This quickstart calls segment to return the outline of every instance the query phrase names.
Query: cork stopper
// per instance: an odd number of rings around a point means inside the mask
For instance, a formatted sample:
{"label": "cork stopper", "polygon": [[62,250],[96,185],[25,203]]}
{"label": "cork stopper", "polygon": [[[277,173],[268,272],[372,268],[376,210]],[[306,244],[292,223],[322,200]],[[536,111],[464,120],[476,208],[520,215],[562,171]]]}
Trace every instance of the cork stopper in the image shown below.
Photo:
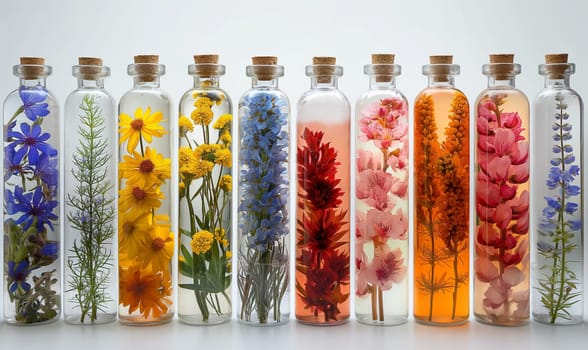
{"label": "cork stopper", "polygon": [[565,73],[569,70],[568,57],[568,53],[563,53],[559,54],[545,54],[545,63],[549,65],[545,68],[548,74],[551,79],[562,79],[565,77]]}
{"label": "cork stopper", "polygon": [[136,72],[138,76],[139,81],[144,82],[150,82],[154,81],[156,77],[159,72],[159,55],[134,55],[134,62],[136,66]]}
{"label": "cork stopper", "polygon": [[20,63],[23,67],[22,68],[22,74],[25,79],[36,79],[43,75],[44,71],[45,59],[40,57],[20,57]]}
{"label": "cork stopper", "polygon": [[102,71],[103,60],[101,58],[91,57],[79,57],[78,62],[80,67],[79,71],[82,79],[87,80],[96,80],[100,75]]}
{"label": "cork stopper", "polygon": [[429,57],[429,62],[431,66],[430,72],[433,76],[433,80],[437,82],[444,82],[449,81],[449,75],[451,70],[449,66],[453,64],[453,55],[433,55]]}
{"label": "cork stopper", "polygon": [[314,66],[314,73],[317,77],[317,83],[327,83],[331,81],[331,77],[335,71],[336,57],[328,56],[315,56],[312,60]]}
{"label": "cork stopper", "polygon": [[254,56],[250,59],[252,59],[252,65],[259,67],[254,67],[254,72],[259,80],[269,80],[273,79],[276,75],[277,67],[276,67],[278,59],[276,56]]}
{"label": "cork stopper", "polygon": [[390,82],[393,78],[395,54],[371,54],[371,64],[375,65],[374,70],[376,82]]}
{"label": "cork stopper", "polygon": [[490,66],[490,73],[495,76],[497,80],[508,80],[512,73],[514,69],[514,54],[489,54]]}
{"label": "cork stopper", "polygon": [[209,77],[213,75],[217,75],[219,71],[218,63],[219,59],[219,54],[201,54],[193,56],[194,62],[197,66],[196,67],[196,72],[198,76],[205,77]]}

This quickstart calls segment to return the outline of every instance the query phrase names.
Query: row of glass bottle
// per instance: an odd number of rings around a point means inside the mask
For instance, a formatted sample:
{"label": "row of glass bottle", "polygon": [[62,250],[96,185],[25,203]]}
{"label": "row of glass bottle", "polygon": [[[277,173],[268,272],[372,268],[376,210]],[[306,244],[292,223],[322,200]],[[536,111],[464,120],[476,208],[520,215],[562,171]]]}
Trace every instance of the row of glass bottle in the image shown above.
{"label": "row of glass bottle", "polygon": [[[66,101],[65,165],[67,174],[65,205],[65,317],[71,323],[101,323],[116,319],[112,239],[118,236],[120,321],[131,324],[160,323],[173,315],[171,267],[175,239],[171,231],[171,199],[179,201],[178,253],[179,287],[178,310],[181,321],[211,325],[231,318],[231,143],[231,102],[217,80],[225,71],[215,55],[202,55],[188,68],[196,83],[182,98],[180,105],[177,181],[171,171],[170,100],[159,88],[159,76],[165,72],[155,56],[137,56],[128,73],[135,77],[135,88],[124,95],[119,104],[119,135],[115,136],[115,103],[102,87],[109,70],[96,59],[83,59],[73,68],[80,86]],[[435,56],[423,70],[430,83],[415,101],[414,150],[415,221],[414,316],[419,321],[435,324],[464,323],[469,314],[469,109],[466,97],[452,85],[459,68],[446,56]],[[514,76],[521,71],[509,55],[494,55],[484,71],[491,79],[476,104],[476,205],[474,311],[477,319],[494,324],[518,324],[529,319],[529,111],[525,96],[514,88]],[[43,84],[51,69],[39,60],[23,61],[14,69],[22,84],[5,102],[5,319],[19,324],[54,320],[59,314],[58,105]],[[343,71],[332,58],[319,57],[306,69],[313,86],[299,101],[297,119],[296,318],[310,324],[340,323],[349,317],[350,106],[336,84]],[[370,90],[357,102],[356,183],[356,315],[360,322],[379,324],[404,323],[408,313],[408,102],[394,86],[400,68],[390,55],[375,55],[365,71],[370,77]],[[287,98],[277,87],[277,78],[284,74],[275,57],[254,57],[247,71],[254,84],[239,103],[238,260],[239,320],[256,324],[277,324],[289,318],[288,285],[289,107]],[[532,146],[538,156],[551,151],[555,158],[534,165],[534,191],[537,222],[534,239],[536,272],[534,315],[539,321],[555,323],[581,322],[582,310],[581,100],[567,83],[574,66],[555,56],[548,56],[558,61],[540,66],[547,79],[546,89],[537,99],[535,134],[555,142]],[[179,181],[178,196],[173,199],[170,182]],[[118,187],[115,181],[117,144],[119,148]]]}

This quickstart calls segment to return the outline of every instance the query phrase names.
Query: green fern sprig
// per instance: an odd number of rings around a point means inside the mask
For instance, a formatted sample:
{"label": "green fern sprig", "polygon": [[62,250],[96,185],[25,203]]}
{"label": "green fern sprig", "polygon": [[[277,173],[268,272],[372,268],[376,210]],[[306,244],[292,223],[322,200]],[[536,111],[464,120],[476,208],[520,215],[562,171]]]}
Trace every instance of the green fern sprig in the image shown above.
{"label": "green fern sprig", "polygon": [[67,216],[73,229],[79,231],[79,237],[74,240],[73,247],[69,250],[70,256],[67,263],[71,273],[71,278],[68,282],[69,290],[75,292],[72,300],[81,311],[80,323],[84,323],[87,317],[91,323],[97,320],[98,312],[106,312],[105,304],[111,300],[107,289],[111,276],[112,257],[111,240],[114,235],[113,223],[115,216],[114,197],[108,195],[114,186],[108,178],[111,156],[108,151],[108,140],[104,136],[104,119],[101,108],[97,105],[93,97],[85,96],[80,106],[80,126],[78,130],[80,137],[73,159],[74,169],[72,174],[77,184],[73,193],[67,195],[67,204],[73,209]]}

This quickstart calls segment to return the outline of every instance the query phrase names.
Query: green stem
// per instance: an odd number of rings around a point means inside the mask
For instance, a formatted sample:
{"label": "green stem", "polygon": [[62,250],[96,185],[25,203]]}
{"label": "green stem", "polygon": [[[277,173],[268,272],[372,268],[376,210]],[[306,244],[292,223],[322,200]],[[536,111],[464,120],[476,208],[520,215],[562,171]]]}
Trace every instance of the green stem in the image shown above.
{"label": "green stem", "polygon": [[11,118],[6,125],[7,126],[9,126],[17,117],[20,114],[24,111],[24,105],[22,106],[20,106],[12,116]]}

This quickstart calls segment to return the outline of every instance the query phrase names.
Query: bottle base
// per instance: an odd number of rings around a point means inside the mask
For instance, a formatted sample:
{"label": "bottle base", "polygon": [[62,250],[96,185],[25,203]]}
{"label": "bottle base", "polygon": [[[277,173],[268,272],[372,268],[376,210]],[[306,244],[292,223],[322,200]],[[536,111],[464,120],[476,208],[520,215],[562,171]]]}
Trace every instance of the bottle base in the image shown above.
{"label": "bottle base", "polygon": [[211,326],[218,325],[226,323],[230,321],[231,316],[230,314],[220,315],[210,315],[207,321],[202,319],[202,315],[198,314],[197,315],[183,314],[179,314],[178,317],[179,321],[185,324],[195,326]]}
{"label": "bottle base", "polygon": [[523,326],[527,324],[529,320],[528,318],[520,319],[522,318],[506,318],[492,317],[485,315],[475,314],[475,320],[478,322],[489,325],[495,326],[514,327]]}
{"label": "bottle base", "polygon": [[556,318],[555,322],[551,322],[551,317],[547,314],[537,314],[533,313],[533,320],[538,323],[555,326],[564,326],[575,325],[580,324],[584,322],[583,315],[574,315],[569,319]]}
{"label": "bottle base", "polygon": [[15,320],[16,319],[9,318],[5,318],[4,321],[7,325],[18,327],[23,327],[38,326],[45,325],[57,322],[58,321],[60,317],[58,316],[54,318],[49,320],[38,322],[27,323]]}
{"label": "bottle base", "polygon": [[64,321],[68,324],[72,325],[87,326],[99,325],[111,323],[116,321],[116,313],[110,314],[98,314],[96,320],[91,320],[87,316],[82,323],[81,319],[81,314],[64,315]]}
{"label": "bottle base", "polygon": [[124,325],[131,326],[138,326],[136,327],[149,326],[161,325],[170,322],[173,318],[173,313],[169,314],[158,319],[154,319],[150,318],[146,319],[142,316],[122,316],[124,317],[119,316],[119,322]]}
{"label": "bottle base", "polygon": [[445,318],[439,317],[429,320],[426,318],[420,318],[415,315],[415,321],[420,324],[429,326],[446,327],[453,327],[462,325],[468,322],[469,318],[467,317],[452,318],[448,317]]}
{"label": "bottle base", "polygon": [[407,323],[408,319],[405,315],[385,315],[383,322],[379,320],[374,320],[371,315],[360,314],[356,314],[355,318],[360,324],[372,326],[393,326],[402,324]]}
{"label": "bottle base", "polygon": [[256,327],[269,327],[280,326],[288,324],[290,320],[289,315],[289,314],[285,315],[281,315],[281,317],[277,321],[272,319],[271,322],[266,322],[262,323],[257,320],[246,320],[239,318],[238,321],[239,323],[247,326]]}
{"label": "bottle base", "polygon": [[326,327],[333,326],[341,325],[346,323],[350,320],[348,315],[341,319],[325,321],[324,320],[314,316],[305,316],[307,317],[296,316],[297,321],[302,324],[310,326]]}

